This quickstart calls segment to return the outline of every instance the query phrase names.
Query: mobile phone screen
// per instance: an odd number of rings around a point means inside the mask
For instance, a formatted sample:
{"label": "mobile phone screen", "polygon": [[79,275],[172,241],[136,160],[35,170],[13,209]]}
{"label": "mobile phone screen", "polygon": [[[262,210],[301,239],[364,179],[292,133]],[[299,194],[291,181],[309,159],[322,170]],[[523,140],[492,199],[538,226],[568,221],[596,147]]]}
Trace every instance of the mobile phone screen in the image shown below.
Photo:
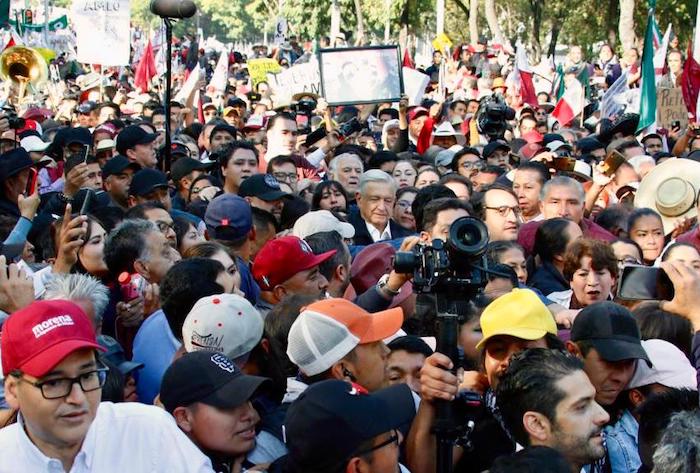
{"label": "mobile phone screen", "polygon": [[673,285],[665,272],[660,268],[637,265],[624,266],[618,288],[618,295],[621,299],[632,300],[671,300],[674,295]]}

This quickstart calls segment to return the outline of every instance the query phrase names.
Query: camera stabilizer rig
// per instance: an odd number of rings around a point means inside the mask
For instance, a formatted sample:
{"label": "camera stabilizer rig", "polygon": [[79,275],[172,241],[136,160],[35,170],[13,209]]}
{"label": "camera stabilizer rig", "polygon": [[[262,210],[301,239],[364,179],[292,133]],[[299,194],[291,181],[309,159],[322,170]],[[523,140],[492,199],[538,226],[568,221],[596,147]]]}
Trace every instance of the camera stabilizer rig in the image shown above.
{"label": "camera stabilizer rig", "polygon": [[[433,240],[432,245],[417,245],[412,252],[398,252],[394,260],[394,271],[401,273],[413,273],[413,292],[435,295],[438,327],[437,351],[449,357],[453,363],[453,374],[461,364],[458,346],[458,334],[460,321],[464,318],[466,307],[486,285],[489,273],[497,274],[489,270],[485,253],[489,241],[487,228],[484,223],[474,217],[461,217],[451,225],[447,241]],[[452,450],[455,443],[466,444],[474,422],[459,422],[458,408],[472,407],[481,403],[478,394],[469,392],[460,394],[458,402],[436,401],[437,413],[433,428],[437,441],[437,473],[450,473],[452,469]]]}

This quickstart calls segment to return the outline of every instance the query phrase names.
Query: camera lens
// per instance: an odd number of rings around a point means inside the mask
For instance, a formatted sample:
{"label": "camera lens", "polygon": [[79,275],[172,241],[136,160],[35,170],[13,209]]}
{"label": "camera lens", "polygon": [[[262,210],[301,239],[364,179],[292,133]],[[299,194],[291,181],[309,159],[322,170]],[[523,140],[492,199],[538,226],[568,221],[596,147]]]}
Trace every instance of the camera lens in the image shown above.
{"label": "camera lens", "polygon": [[397,252],[394,257],[393,266],[394,271],[398,273],[411,273],[419,266],[419,262],[417,257],[414,253],[410,252]]}
{"label": "camera lens", "polygon": [[470,257],[480,256],[485,250],[488,244],[488,230],[484,223],[479,220],[472,217],[463,217],[458,219],[450,226],[448,245],[463,256]]}

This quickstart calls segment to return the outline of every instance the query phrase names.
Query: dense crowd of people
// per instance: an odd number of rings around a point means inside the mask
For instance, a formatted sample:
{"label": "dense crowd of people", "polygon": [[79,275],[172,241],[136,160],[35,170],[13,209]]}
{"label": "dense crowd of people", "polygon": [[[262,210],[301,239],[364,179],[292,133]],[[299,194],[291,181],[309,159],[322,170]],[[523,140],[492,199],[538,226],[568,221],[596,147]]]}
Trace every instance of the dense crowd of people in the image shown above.
{"label": "dense crowd of people", "polygon": [[[3,381],[0,403],[0,472],[374,472],[436,473],[437,442],[434,427],[441,403],[453,401],[458,431],[452,455],[455,472],[693,472],[700,466],[700,417],[697,388],[700,363],[700,233],[700,132],[697,125],[637,134],[639,114],[626,113],[607,119],[592,105],[564,127],[552,115],[556,96],[540,91],[537,105],[523,103],[521,91],[506,78],[514,60],[501,65],[502,52],[484,43],[460,46],[452,59],[436,51],[425,72],[431,79],[421,103],[400,102],[329,106],[322,97],[303,91],[291,103],[279,104],[265,82],[251,83],[244,56],[233,52],[226,91],[194,88],[182,103],[134,90],[129,74],[76,74],[79,64],[61,64],[66,93],[55,108],[18,101],[0,117],[0,351]],[[490,240],[479,260],[453,257],[446,274],[468,274],[473,263],[486,275],[481,288],[458,306],[458,360],[436,351],[438,313],[457,293],[433,293],[393,266],[395,255],[461,237],[450,233],[453,223],[469,218],[482,222]],[[604,91],[626,70],[631,88],[638,84],[639,54],[628,50],[619,62],[607,45],[590,65],[576,46],[568,53],[566,74],[575,81],[590,68],[591,85]],[[620,291],[630,267],[661,270],[670,292],[626,297]],[[271,56],[287,67],[309,56],[294,40]],[[675,84],[682,73],[682,54],[673,48],[668,54],[669,78]],[[465,79],[445,90],[440,68],[457,70]],[[268,57],[265,48],[257,46],[252,57]],[[171,147],[164,149],[166,127],[171,131]]]}

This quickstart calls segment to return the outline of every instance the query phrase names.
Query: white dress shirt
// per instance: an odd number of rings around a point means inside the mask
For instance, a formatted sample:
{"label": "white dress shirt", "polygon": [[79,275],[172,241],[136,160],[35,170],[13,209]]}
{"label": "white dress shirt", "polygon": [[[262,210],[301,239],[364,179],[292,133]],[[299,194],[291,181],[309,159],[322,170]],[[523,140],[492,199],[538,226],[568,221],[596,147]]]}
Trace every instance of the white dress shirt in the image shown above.
{"label": "white dress shirt", "polygon": [[210,461],[180,430],[171,416],[161,408],[135,403],[120,403],[102,402],[69,472],[65,472],[60,460],[45,456],[26,435],[20,415],[18,422],[0,430],[0,473],[126,473],[214,473]]}
{"label": "white dress shirt", "polygon": [[365,221],[368,232],[374,242],[386,240],[390,240],[392,239],[389,222],[388,221],[383,231],[380,232],[379,230],[368,222]]}

